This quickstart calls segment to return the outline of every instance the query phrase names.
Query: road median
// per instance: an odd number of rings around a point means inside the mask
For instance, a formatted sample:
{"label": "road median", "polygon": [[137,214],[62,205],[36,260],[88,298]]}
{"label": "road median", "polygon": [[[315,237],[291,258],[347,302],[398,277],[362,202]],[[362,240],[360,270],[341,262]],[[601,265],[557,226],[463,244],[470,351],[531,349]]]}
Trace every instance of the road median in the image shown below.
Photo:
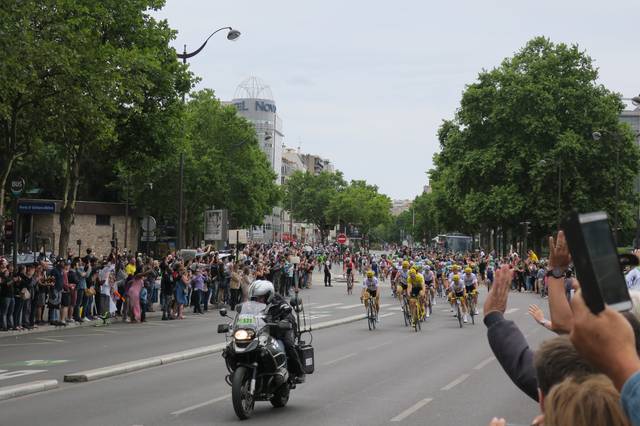
{"label": "road median", "polygon": [[[218,344],[196,348],[149,358],[142,360],[132,361],[94,369],[68,374],[64,376],[64,382],[73,383],[79,383],[92,381],[124,374],[145,369],[159,366],[221,352],[228,343],[224,342]],[[366,315],[360,314],[334,320],[327,321],[312,325],[312,330],[319,330],[358,321],[366,318]]]}
{"label": "road median", "polygon": [[36,393],[58,388],[59,384],[57,380],[41,380],[32,382],[15,385],[12,386],[0,387],[0,401],[6,400],[22,396]]}

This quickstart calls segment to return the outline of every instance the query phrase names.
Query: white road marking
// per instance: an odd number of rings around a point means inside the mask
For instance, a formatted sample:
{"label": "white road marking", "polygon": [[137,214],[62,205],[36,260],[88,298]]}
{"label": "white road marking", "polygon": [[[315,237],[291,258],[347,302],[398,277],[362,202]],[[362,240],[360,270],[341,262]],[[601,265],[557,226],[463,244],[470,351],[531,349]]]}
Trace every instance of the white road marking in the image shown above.
{"label": "white road marking", "polygon": [[319,306],[315,306],[314,309],[320,309],[325,308],[339,306],[344,304],[342,303],[331,303],[333,304],[328,304]]}
{"label": "white road marking", "polygon": [[208,405],[225,400],[231,397],[231,395],[229,394],[224,396],[220,397],[198,404],[179,410],[172,412],[171,415],[179,416],[180,415],[187,412],[192,411],[205,406]]}
{"label": "white road marking", "polygon": [[354,305],[350,305],[338,307],[335,309],[344,310],[351,309],[363,306],[363,304],[352,304]]}
{"label": "white road marking", "polygon": [[506,310],[505,314],[510,314],[515,312],[519,310],[519,308],[511,308],[507,310]]}
{"label": "white road marking", "polygon": [[51,338],[44,338],[40,337],[38,338],[34,338],[38,340],[43,340],[43,341],[59,343],[64,343],[64,340],[55,339]]}
{"label": "white road marking", "polygon": [[322,365],[326,366],[331,365],[344,360],[348,359],[357,355],[357,353],[351,353],[333,360],[325,363]]}
{"label": "white road marking", "polygon": [[0,380],[11,379],[18,377],[35,374],[45,372],[48,370],[17,370],[15,371],[7,371],[0,374]]}
{"label": "white road marking", "polygon": [[398,306],[395,304],[382,304],[381,303],[380,308],[383,308],[391,306]]}
{"label": "white road marking", "polygon": [[366,348],[368,350],[374,350],[386,345],[393,343],[394,342],[390,340],[377,345]]}
{"label": "white road marking", "polygon": [[472,368],[475,370],[480,370],[491,362],[495,360],[495,357],[489,357],[474,367]]}
{"label": "white road marking", "polygon": [[426,398],[418,402],[406,410],[396,416],[389,421],[393,422],[399,422],[401,421],[415,412],[429,403],[434,399],[431,398]]}
{"label": "white road marking", "polygon": [[440,389],[447,391],[466,380],[469,376],[469,374],[464,374],[459,377],[442,388]]}
{"label": "white road marking", "polygon": [[381,318],[387,317],[396,314],[393,312],[389,312],[391,313],[386,313],[378,316]]}

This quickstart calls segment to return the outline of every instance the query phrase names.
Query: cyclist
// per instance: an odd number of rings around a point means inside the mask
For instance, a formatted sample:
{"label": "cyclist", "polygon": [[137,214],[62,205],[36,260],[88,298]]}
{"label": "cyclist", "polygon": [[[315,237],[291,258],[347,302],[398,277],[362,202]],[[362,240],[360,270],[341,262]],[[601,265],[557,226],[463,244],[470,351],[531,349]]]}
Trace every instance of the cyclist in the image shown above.
{"label": "cyclist", "polygon": [[409,274],[409,262],[405,260],[402,264],[401,270],[397,271],[395,282],[396,280],[396,295],[402,304],[402,298],[405,293],[407,289],[407,282]]}
{"label": "cyclist", "polygon": [[[457,274],[459,279],[459,271],[460,267],[456,264],[452,264],[449,269],[449,271],[450,271],[446,277],[446,283],[445,281],[447,292],[451,292],[451,287],[453,283],[453,277]],[[449,299],[451,307],[451,312],[454,312],[454,306],[455,300],[451,299],[451,297],[449,297]]]}
{"label": "cyclist", "polygon": [[[425,291],[425,286],[424,277],[420,274],[417,273],[416,269],[413,268],[409,270],[409,276],[407,280],[407,296],[408,294],[412,321],[413,322],[414,318],[417,318],[416,312],[415,312],[417,308],[416,301],[424,305]],[[412,324],[412,326],[416,324]]]}
{"label": "cyclist", "polygon": [[366,278],[363,280],[362,289],[360,300],[364,302],[365,308],[366,309],[368,300],[371,296],[375,301],[375,310],[377,315],[379,311],[379,306],[380,296],[378,290],[378,286],[379,282],[377,278],[372,270],[368,270],[366,273]]}
{"label": "cyclist", "polygon": [[344,262],[345,272],[346,270],[345,276],[348,281],[350,277],[352,280],[353,278],[353,271],[354,265],[352,260],[350,256],[347,256]]}
{"label": "cyclist", "polygon": [[[424,279],[427,291],[429,292],[429,296],[432,301],[433,306],[436,304],[435,297],[435,273],[431,270],[431,266],[427,265],[425,268]],[[427,309],[426,316],[429,317],[430,315]]]}
{"label": "cyclist", "polygon": [[[461,303],[464,323],[468,323],[467,315],[466,292],[464,281],[461,280],[459,274],[454,274],[452,277],[450,286],[449,287],[450,292],[449,297],[452,307],[455,302],[456,298],[461,299]],[[456,316],[456,313],[453,314]]]}
{"label": "cyclist", "polygon": [[465,285],[466,293],[473,295],[473,300],[475,308],[473,313],[478,316],[477,304],[478,294],[477,290],[478,282],[476,274],[472,272],[472,267],[468,266],[464,269],[464,273],[462,279]]}

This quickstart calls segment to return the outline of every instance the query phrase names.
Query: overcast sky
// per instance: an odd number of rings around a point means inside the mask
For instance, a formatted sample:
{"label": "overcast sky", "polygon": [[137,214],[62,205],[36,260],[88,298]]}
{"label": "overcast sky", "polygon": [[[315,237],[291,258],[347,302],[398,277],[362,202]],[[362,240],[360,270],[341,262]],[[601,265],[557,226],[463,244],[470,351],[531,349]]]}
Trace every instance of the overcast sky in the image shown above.
{"label": "overcast sky", "polygon": [[453,117],[465,85],[473,82],[482,68],[493,68],[535,36],[544,35],[556,42],[577,43],[593,57],[600,70],[600,83],[628,98],[640,94],[640,56],[638,52],[640,5],[639,1],[547,0],[528,1],[466,0],[433,1],[427,0],[287,0],[257,1],[167,0],[167,5],[156,16],[167,19],[178,35],[173,44],[180,51],[186,42],[189,51],[196,49],[214,29],[230,25],[242,32],[242,37],[232,44],[222,32],[213,37],[201,54],[189,60],[192,70],[202,78],[199,88],[213,88],[221,100],[231,100],[240,81],[250,76],[259,77],[271,87],[279,114],[283,120],[286,145],[329,158],[348,179],[366,179],[394,199],[412,198],[421,192],[438,145],[436,133],[441,121]]}

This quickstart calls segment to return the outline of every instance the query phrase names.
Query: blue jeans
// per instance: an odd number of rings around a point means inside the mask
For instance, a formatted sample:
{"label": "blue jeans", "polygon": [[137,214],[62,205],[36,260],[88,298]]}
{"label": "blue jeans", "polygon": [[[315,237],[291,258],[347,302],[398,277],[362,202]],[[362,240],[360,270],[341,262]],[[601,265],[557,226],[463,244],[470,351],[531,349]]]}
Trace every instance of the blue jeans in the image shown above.
{"label": "blue jeans", "polygon": [[20,327],[22,326],[23,316],[23,312],[24,300],[23,300],[19,297],[15,297],[14,300],[13,324],[13,327]]}
{"label": "blue jeans", "polygon": [[87,318],[92,318],[93,316],[92,308],[93,302],[95,296],[90,296],[84,295],[83,312],[83,316]]}
{"label": "blue jeans", "polygon": [[0,329],[6,330],[7,329],[12,329],[14,326],[13,320],[14,304],[14,297],[8,297],[0,299]]}

